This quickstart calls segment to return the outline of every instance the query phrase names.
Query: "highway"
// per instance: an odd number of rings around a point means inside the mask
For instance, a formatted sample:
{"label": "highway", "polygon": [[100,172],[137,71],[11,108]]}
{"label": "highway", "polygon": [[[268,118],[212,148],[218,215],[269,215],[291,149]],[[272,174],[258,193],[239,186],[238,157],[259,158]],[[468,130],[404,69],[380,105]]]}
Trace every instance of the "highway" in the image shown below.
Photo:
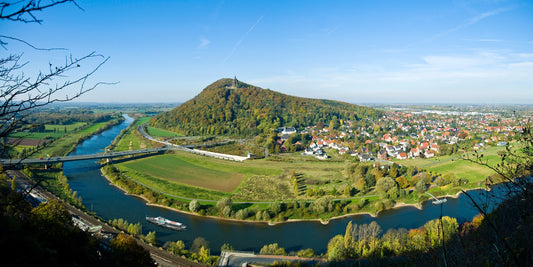
{"label": "highway", "polygon": [[[189,266],[193,267],[200,266],[206,266],[199,263],[196,263],[171,254],[166,251],[143,242],[137,239],[137,243],[149,251],[152,258],[161,266]],[[71,214],[79,217],[83,221],[91,226],[101,226],[103,232],[110,233],[116,235],[121,232],[110,226],[96,218],[91,216],[63,201],[45,189],[37,185],[33,190],[35,190],[47,199],[55,199],[65,204],[66,207]],[[19,171],[15,170],[9,170],[5,173],[11,178],[16,177],[17,183],[23,188],[34,184],[23,174]]]}
{"label": "highway", "polygon": [[151,154],[155,154],[162,153],[168,150],[174,150],[177,148],[171,147],[164,147],[162,148],[156,148],[127,151],[104,153],[81,155],[76,155],[60,157],[33,158],[31,159],[0,159],[0,163],[4,166],[16,165],[21,164],[51,164],[63,162],[96,159],[113,158],[127,156],[132,155]]}

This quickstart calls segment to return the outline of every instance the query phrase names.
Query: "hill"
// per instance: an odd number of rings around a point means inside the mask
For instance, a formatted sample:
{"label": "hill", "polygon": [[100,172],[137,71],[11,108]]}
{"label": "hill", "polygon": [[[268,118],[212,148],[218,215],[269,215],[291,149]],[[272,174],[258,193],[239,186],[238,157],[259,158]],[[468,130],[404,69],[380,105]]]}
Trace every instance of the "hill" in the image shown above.
{"label": "hill", "polygon": [[155,127],[162,128],[187,135],[204,135],[253,136],[263,133],[269,133],[274,129],[281,126],[303,127],[317,124],[318,122],[327,123],[334,119],[343,120],[359,120],[369,117],[380,117],[382,113],[378,110],[338,101],[313,99],[292,96],[240,82],[235,86],[233,79],[221,79],[208,86],[197,96],[174,109],[168,112],[160,114],[151,119],[150,124]]}

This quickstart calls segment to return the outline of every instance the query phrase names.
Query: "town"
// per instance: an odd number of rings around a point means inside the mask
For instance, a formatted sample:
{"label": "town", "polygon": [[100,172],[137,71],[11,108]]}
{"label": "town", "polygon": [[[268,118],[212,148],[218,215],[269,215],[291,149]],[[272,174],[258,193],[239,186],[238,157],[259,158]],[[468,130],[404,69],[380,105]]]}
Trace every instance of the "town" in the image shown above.
{"label": "town", "polygon": [[[334,120],[329,124],[320,124],[307,127],[299,132],[293,127],[281,127],[277,129],[279,138],[277,142],[281,152],[287,152],[303,150],[302,155],[325,159],[329,157],[324,150],[329,148],[341,155],[349,155],[357,158],[360,162],[375,161],[403,160],[410,158],[430,158],[443,155],[450,155],[464,149],[479,150],[489,146],[506,146],[529,120],[528,114],[521,116],[509,111],[483,112],[469,110],[455,111],[436,109],[395,108],[391,106],[386,108],[388,112],[378,120],[358,122]],[[290,137],[297,132],[309,140],[298,140],[294,143],[290,142],[297,139]]]}

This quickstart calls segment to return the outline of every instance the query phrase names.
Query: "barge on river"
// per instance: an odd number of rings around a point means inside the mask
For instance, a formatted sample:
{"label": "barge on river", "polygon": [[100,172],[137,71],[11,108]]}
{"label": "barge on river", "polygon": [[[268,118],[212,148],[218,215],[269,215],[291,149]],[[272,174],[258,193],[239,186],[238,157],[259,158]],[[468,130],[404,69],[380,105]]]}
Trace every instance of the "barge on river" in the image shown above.
{"label": "barge on river", "polygon": [[187,229],[185,228],[187,227],[183,224],[182,223],[173,221],[160,216],[156,217],[148,217],[147,215],[146,219],[147,221],[155,224],[160,226],[175,230],[179,230],[179,231]]}

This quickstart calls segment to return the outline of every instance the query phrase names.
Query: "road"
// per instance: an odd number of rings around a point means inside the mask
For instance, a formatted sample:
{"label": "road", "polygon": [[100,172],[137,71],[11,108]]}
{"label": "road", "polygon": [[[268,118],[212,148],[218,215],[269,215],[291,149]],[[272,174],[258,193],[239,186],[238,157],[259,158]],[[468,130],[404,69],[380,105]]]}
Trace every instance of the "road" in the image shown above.
{"label": "road", "polygon": [[[163,141],[158,140],[149,135],[144,129],[145,124],[138,127],[138,131],[140,132],[143,137],[151,141],[157,142],[169,147],[173,147],[180,150],[191,153],[198,154],[205,156],[221,159],[241,162],[248,159],[248,157],[237,156],[233,155],[213,152],[195,149],[191,148],[187,146],[180,146],[169,142]],[[226,143],[225,141],[220,143]]]}
{"label": "road", "polygon": [[227,266],[246,266],[250,264],[269,265],[275,262],[279,262],[288,261],[295,262],[300,261],[310,266],[316,265],[323,261],[322,259],[301,258],[294,256],[267,255],[256,255],[250,252],[240,252],[224,251],[221,253],[221,257],[217,265],[218,267]]}
{"label": "road", "polygon": [[81,155],[76,155],[60,157],[35,158],[31,159],[0,159],[0,164],[4,165],[33,164],[51,164],[63,162],[96,159],[113,158],[131,155],[148,154],[155,154],[164,152],[168,150],[174,150],[177,148],[169,147],[165,147],[159,148],[144,149],[127,151],[104,153]]}
{"label": "road", "polygon": [[[145,243],[137,239],[137,243],[147,250],[155,261],[162,266],[206,266],[201,264],[193,262],[171,254],[166,251]],[[77,216],[91,226],[102,226],[102,231],[114,234],[121,233],[119,231],[96,218],[91,216],[67,203],[63,202],[70,213]],[[19,171],[15,170],[5,171],[10,178],[16,177],[18,185],[33,185],[33,183],[23,174]],[[58,197],[49,192],[45,189],[37,185],[34,190],[36,190],[47,199],[54,199],[61,201]]]}

